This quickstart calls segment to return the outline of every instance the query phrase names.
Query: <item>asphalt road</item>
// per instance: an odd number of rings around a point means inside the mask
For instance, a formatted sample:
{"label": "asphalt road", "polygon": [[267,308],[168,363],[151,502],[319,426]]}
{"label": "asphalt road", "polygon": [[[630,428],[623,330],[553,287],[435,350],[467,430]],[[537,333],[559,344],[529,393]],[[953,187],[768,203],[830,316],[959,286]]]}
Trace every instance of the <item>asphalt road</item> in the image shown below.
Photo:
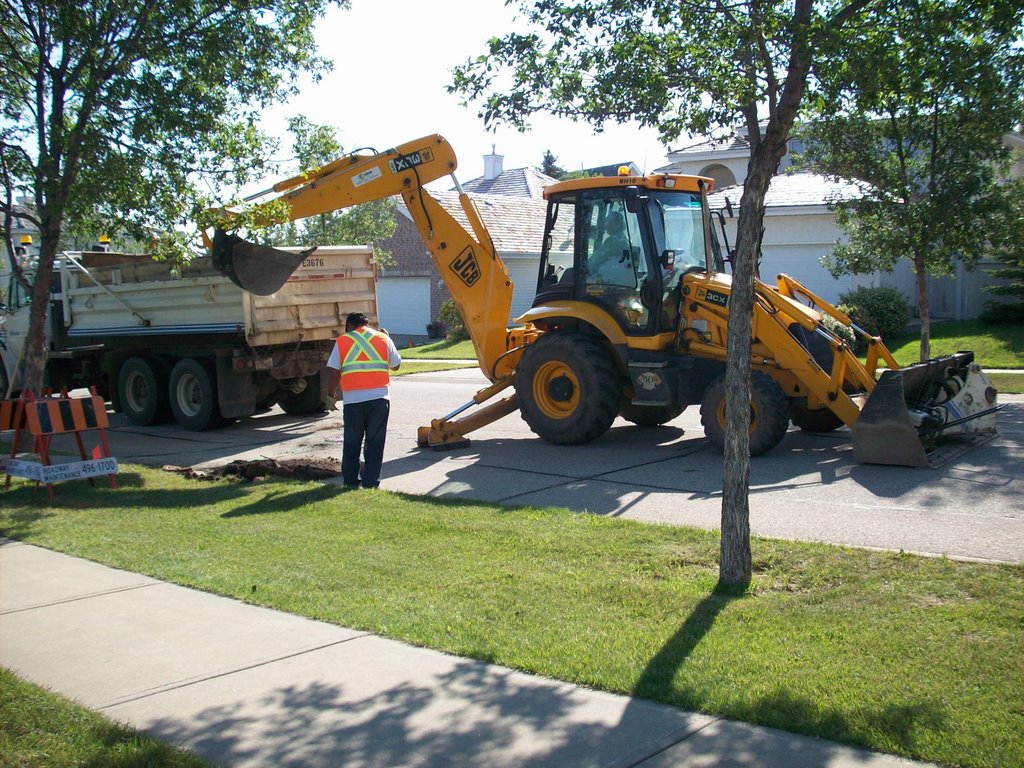
{"label": "asphalt road", "polygon": [[[619,420],[607,434],[587,446],[553,446],[534,436],[516,412],[474,433],[470,447],[444,452],[416,448],[417,428],[467,402],[487,382],[475,368],[455,371],[398,377],[392,383],[392,412],[381,486],[392,491],[499,502],[519,506],[560,506],[579,511],[658,523],[718,529],[721,509],[722,457],[705,440],[695,406],[664,427],[643,430]],[[826,436],[807,435],[793,429],[776,449],[751,461],[750,482],[751,531],[756,535],[1016,563],[1024,560],[1024,396],[1009,396],[999,416],[999,435],[935,469],[858,465],[853,462],[849,431],[843,429]],[[235,459],[313,460],[340,457],[342,424],[339,412],[316,418],[294,418],[276,409],[220,430],[192,434],[173,425],[140,428],[113,414],[108,434],[113,455],[123,462],[200,467],[220,465]]]}

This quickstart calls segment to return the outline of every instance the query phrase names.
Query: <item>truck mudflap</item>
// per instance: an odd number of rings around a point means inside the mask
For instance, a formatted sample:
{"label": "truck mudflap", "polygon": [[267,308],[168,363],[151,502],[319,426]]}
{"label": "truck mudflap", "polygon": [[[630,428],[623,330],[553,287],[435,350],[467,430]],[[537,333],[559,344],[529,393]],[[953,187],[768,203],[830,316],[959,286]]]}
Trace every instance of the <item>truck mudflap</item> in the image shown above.
{"label": "truck mudflap", "polygon": [[211,255],[213,266],[242,289],[258,295],[266,296],[277,292],[305,259],[315,251],[315,247],[296,253],[280,250],[246,241],[237,235],[217,229],[214,234]]}
{"label": "truck mudflap", "polygon": [[859,463],[905,466],[936,466],[939,445],[954,438],[965,446],[996,434],[996,413],[1002,406],[996,405],[997,391],[975,362],[971,352],[961,352],[898,370],[884,371],[860,413],[853,429],[854,459]]}

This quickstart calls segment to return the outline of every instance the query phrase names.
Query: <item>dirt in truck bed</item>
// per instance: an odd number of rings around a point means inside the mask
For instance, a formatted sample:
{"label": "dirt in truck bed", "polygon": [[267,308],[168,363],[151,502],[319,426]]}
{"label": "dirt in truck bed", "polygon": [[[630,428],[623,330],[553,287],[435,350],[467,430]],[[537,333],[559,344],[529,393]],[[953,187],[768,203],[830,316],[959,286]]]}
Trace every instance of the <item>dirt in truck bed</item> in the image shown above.
{"label": "dirt in truck bed", "polygon": [[223,466],[197,469],[196,468],[165,465],[163,470],[174,472],[193,479],[206,479],[210,480],[228,477],[249,481],[268,476],[302,480],[323,480],[340,476],[340,461],[329,459],[276,460],[267,458],[250,460],[235,460]]}

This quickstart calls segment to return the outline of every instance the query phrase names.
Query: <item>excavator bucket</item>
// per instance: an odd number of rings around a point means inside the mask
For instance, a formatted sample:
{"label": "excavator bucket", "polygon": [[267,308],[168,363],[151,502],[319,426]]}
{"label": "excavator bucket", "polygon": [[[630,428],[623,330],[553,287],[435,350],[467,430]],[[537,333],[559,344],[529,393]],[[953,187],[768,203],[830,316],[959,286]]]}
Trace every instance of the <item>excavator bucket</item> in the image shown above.
{"label": "excavator bucket", "polygon": [[853,431],[854,458],[857,462],[915,467],[933,465],[932,455],[940,442],[952,437],[967,441],[980,436],[995,435],[995,413],[1001,406],[996,405],[996,390],[974,362],[972,352],[959,352],[954,355],[935,359],[902,369],[883,372],[857,419]]}
{"label": "excavator bucket", "polygon": [[317,247],[294,253],[251,243],[234,234],[229,234],[218,229],[214,234],[212,245],[212,265],[244,290],[259,295],[271,295],[281,288],[291,275]]}

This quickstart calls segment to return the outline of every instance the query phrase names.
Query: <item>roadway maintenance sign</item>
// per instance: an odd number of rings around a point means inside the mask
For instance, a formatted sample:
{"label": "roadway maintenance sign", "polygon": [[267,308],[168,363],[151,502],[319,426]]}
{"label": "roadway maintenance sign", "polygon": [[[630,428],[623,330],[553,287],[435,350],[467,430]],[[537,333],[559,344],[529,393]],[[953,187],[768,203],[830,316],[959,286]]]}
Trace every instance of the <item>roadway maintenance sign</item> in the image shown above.
{"label": "roadway maintenance sign", "polygon": [[5,470],[7,474],[32,480],[46,484],[50,484],[61,481],[116,474],[118,469],[117,460],[113,456],[86,461],[72,462],[52,465],[15,459],[8,459]]}

